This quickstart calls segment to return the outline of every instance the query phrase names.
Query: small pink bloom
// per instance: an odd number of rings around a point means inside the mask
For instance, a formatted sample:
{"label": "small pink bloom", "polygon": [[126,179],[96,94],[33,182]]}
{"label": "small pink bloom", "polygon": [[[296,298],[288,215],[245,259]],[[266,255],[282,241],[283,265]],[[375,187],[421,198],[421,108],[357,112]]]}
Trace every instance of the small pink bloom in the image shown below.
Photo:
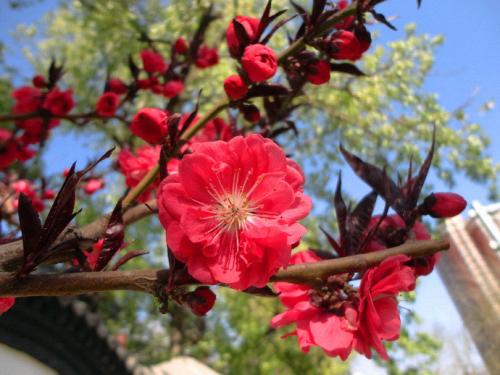
{"label": "small pink bloom", "polygon": [[74,106],[74,102],[72,96],[72,90],[61,91],[57,88],[53,88],[47,95],[45,99],[43,104],[43,108],[49,111],[54,115],[59,116],[63,116],[70,112]]}
{"label": "small pink bloom", "polygon": [[135,115],[130,127],[131,133],[152,144],[160,144],[164,141],[167,131],[167,121],[168,117],[166,112],[157,108],[143,108]]}
{"label": "small pink bloom", "polygon": [[28,86],[24,86],[17,89],[12,92],[12,96],[16,102],[13,108],[13,113],[17,114],[21,114],[34,112],[38,110],[42,105],[42,95],[41,91],[37,88],[32,87]]}
{"label": "small pink bloom", "polygon": [[18,147],[16,142],[13,137],[11,132],[6,129],[0,128],[0,170],[4,169],[10,166],[15,161],[18,156]]}
{"label": "small pink bloom", "polygon": [[31,159],[36,155],[36,151],[35,151],[31,149],[26,145],[22,145],[22,146],[18,144],[17,147],[16,152],[16,156],[19,161],[26,161]]}
{"label": "small pink bloom", "polygon": [[174,45],[174,49],[177,54],[183,54],[187,53],[188,49],[188,44],[186,40],[182,37],[180,37],[175,41]]}
{"label": "small pink bloom", "polygon": [[[234,20],[241,24],[245,31],[251,44],[253,43],[259,27],[260,20],[256,18],[244,16],[236,16]],[[226,39],[228,48],[231,56],[235,58],[239,57],[241,45],[234,27],[233,21],[231,21],[228,26],[226,30]]]}
{"label": "small pink bloom", "polygon": [[235,74],[228,77],[224,80],[224,89],[229,98],[233,100],[237,100],[243,97],[247,94],[248,90],[248,86],[240,75]]}
{"label": "small pink bloom", "polygon": [[179,95],[183,92],[184,88],[184,84],[182,81],[178,80],[171,80],[166,83],[163,87],[163,95],[167,98],[173,98]]}
{"label": "small pink bloom", "polygon": [[218,64],[219,60],[217,49],[208,47],[209,46],[202,45],[198,50],[197,55],[195,60],[195,64],[198,68],[203,69],[207,68],[214,65]]}
{"label": "small pink bloom", "polygon": [[194,153],[185,156],[180,162],[178,173],[168,176],[161,184],[158,192],[159,218],[167,233],[167,242],[176,257],[187,264],[189,273],[201,282],[209,284],[221,282],[239,290],[252,286],[264,286],[278,269],[288,263],[292,245],[297,244],[306,229],[297,222],[309,213],[311,206],[310,199],[303,194],[304,177],[298,166],[287,158],[282,150],[273,142],[258,135],[251,135],[245,138],[238,136],[227,142],[222,141],[198,143],[191,146]]}
{"label": "small pink bloom", "polygon": [[97,191],[103,188],[104,187],[104,183],[103,179],[99,178],[90,178],[85,184],[83,189],[84,189],[85,194],[90,195],[94,194]]}
{"label": "small pink bloom", "polygon": [[[159,161],[161,146],[151,146],[145,145],[137,149],[135,155],[128,150],[125,149],[121,150],[118,156],[118,165],[121,172],[125,177],[125,182],[128,187],[132,188],[136,186],[141,180]],[[145,190],[138,200],[141,202],[145,202],[150,199],[151,192],[159,185],[159,177]],[[178,160],[173,158],[167,165],[168,173],[175,174],[177,171]]]}
{"label": "small pink bloom", "polygon": [[96,111],[98,115],[105,117],[109,117],[114,116],[120,102],[120,96],[114,92],[109,91],[102,94],[98,101],[96,105]]}
{"label": "small pink bloom", "polygon": [[273,77],[277,70],[278,63],[276,53],[270,48],[261,44],[253,44],[246,47],[242,58],[242,66],[249,79],[253,82],[261,82]]}
{"label": "small pink bloom", "polygon": [[165,73],[168,68],[168,64],[166,64],[161,54],[150,49],[146,49],[141,51],[140,56],[142,60],[144,70],[149,73],[156,73],[156,72],[161,74]]}
{"label": "small pink bloom", "polygon": [[111,77],[107,83],[106,87],[106,91],[109,91],[119,95],[125,94],[128,90],[127,86],[120,78]]}

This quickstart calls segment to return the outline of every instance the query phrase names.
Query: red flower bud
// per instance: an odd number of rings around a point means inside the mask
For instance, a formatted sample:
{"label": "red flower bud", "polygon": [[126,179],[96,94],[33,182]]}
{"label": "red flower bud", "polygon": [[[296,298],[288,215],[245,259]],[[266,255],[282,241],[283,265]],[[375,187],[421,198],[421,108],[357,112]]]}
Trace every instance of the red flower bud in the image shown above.
{"label": "red flower bud", "polygon": [[12,137],[12,133],[6,129],[0,128],[0,170],[6,168],[12,164],[16,159],[18,155],[17,152],[17,145]]}
{"label": "red flower bud", "polygon": [[33,77],[32,82],[34,87],[39,88],[43,88],[46,86],[46,82],[44,77],[41,75],[37,75]]}
{"label": "red flower bud", "polygon": [[91,178],[86,182],[84,186],[84,190],[85,194],[90,195],[103,188],[104,186],[104,181],[100,178]]}
{"label": "red flower bud", "polygon": [[17,159],[21,161],[26,161],[32,159],[36,154],[36,152],[25,145],[22,146],[18,145],[17,150]]}
{"label": "red flower bud", "polygon": [[107,83],[106,91],[114,92],[115,93],[119,95],[126,93],[128,89],[127,86],[121,79],[117,78],[111,78]]}
{"label": "red flower bud", "polygon": [[49,92],[46,97],[43,104],[43,108],[49,111],[54,115],[59,116],[63,116],[70,112],[74,106],[74,102],[72,96],[72,90],[61,91],[57,88],[55,88]]}
{"label": "red flower bud", "polygon": [[168,68],[168,66],[163,59],[162,55],[150,49],[144,49],[140,54],[143,63],[143,67],[145,71],[149,73],[153,73],[157,72],[161,74],[165,73]]}
{"label": "red flower bud", "polygon": [[309,82],[315,85],[320,85],[326,83],[330,80],[330,65],[327,61],[323,60],[319,60],[311,64],[308,68],[308,72],[306,77]]}
{"label": "red flower bud", "polygon": [[55,191],[51,189],[45,189],[42,194],[42,199],[54,199],[56,195]]}
{"label": "red flower bud", "polygon": [[216,48],[209,48],[208,46],[202,45],[198,50],[196,59],[195,64],[199,69],[204,69],[217,64],[219,62],[219,58],[218,53]]}
{"label": "red flower bud", "polygon": [[261,82],[273,77],[277,70],[277,57],[274,51],[270,48],[261,44],[254,44],[246,47],[242,58],[242,66],[249,78],[253,82]]}
{"label": "red flower bud", "polygon": [[353,32],[347,31],[339,31],[334,37],[332,43],[335,50],[329,54],[333,58],[343,60],[349,60],[353,61],[357,60],[361,58],[363,53],[370,47],[370,41],[368,37],[365,39],[358,38]]}
{"label": "red flower bud", "polygon": [[226,93],[230,99],[235,100],[239,99],[245,96],[248,91],[248,86],[240,75],[235,74],[228,77],[224,80],[224,89]]}
{"label": "red flower bud", "polygon": [[98,101],[96,105],[96,111],[98,115],[106,117],[110,117],[114,115],[120,103],[120,99],[118,95],[114,92],[109,91],[102,94]]}
{"label": "red flower bud", "polygon": [[[240,51],[241,45],[234,27],[233,21],[231,21],[226,30],[226,39],[228,48],[231,56],[235,58],[239,58],[241,53]],[[249,39],[250,43],[253,43],[259,26],[260,20],[256,18],[244,16],[236,16],[235,21],[242,25]]]}
{"label": "red flower bud", "polygon": [[207,314],[207,312],[211,310],[215,303],[216,295],[207,287],[203,286],[199,287],[194,291],[186,294],[186,302],[187,304],[193,312],[195,314],[199,316],[203,316]]}
{"label": "red flower bud", "polygon": [[162,110],[155,108],[144,108],[137,113],[134,118],[130,127],[131,132],[135,135],[152,144],[158,144],[162,143],[166,135],[167,129],[167,114]]}
{"label": "red flower bud", "polygon": [[428,214],[433,217],[438,218],[446,218],[455,216],[459,214],[464,210],[467,205],[467,203],[463,197],[457,194],[453,193],[432,193],[424,199],[422,206],[421,206],[423,214]]}
{"label": "red flower bud", "polygon": [[182,81],[178,80],[174,80],[167,82],[163,87],[163,95],[167,98],[173,98],[177,96],[183,92],[184,88],[184,84]]}
{"label": "red flower bud", "polygon": [[187,53],[188,49],[188,44],[186,41],[183,37],[179,37],[175,42],[174,45],[174,49],[177,54],[183,54]]}
{"label": "red flower bud", "polygon": [[150,87],[150,83],[149,79],[140,79],[138,80],[137,81],[137,85],[139,88],[144,90],[149,88]]}

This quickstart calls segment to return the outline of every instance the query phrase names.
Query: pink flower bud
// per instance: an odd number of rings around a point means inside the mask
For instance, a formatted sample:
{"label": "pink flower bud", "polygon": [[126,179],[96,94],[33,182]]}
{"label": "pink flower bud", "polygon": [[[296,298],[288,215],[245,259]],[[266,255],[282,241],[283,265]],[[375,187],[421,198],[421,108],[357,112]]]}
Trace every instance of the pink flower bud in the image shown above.
{"label": "pink flower bud", "polygon": [[186,41],[183,37],[179,37],[175,42],[174,45],[174,49],[177,54],[183,54],[187,53],[188,49],[188,44]]}
{"label": "pink flower bud", "polygon": [[110,117],[114,115],[120,103],[120,99],[118,95],[114,92],[109,91],[102,94],[98,101],[96,105],[96,111],[98,115],[106,117]]}
{"label": "pink flower bud", "polygon": [[335,51],[330,53],[330,56],[335,59],[356,61],[362,57],[362,55],[370,46],[369,33],[367,39],[365,40],[357,37],[355,33],[348,31],[341,31],[336,33],[332,41],[333,47]]}
{"label": "pink flower bud", "polygon": [[152,144],[161,144],[166,136],[167,128],[167,114],[162,110],[155,108],[144,108],[137,113],[134,118],[130,127],[131,132],[135,135]]}
{"label": "pink flower bud", "polygon": [[246,47],[242,58],[242,66],[248,77],[253,82],[261,82],[273,77],[277,70],[277,57],[274,51],[270,48],[261,44],[254,44]]}
{"label": "pink flower bud", "polygon": [[199,316],[203,316],[207,314],[213,307],[216,300],[216,296],[208,287],[202,286],[203,287],[198,287],[195,291],[191,292],[186,295],[186,302],[187,304],[193,312],[195,314]]}
{"label": "pink flower bud", "polygon": [[35,75],[32,80],[33,86],[37,88],[44,88],[46,85],[47,84],[44,77],[41,75]]}
{"label": "pink flower bud", "polygon": [[121,79],[117,78],[110,78],[108,82],[107,83],[106,91],[114,92],[115,93],[119,95],[125,94],[128,90],[127,86]]}
{"label": "pink flower bud", "polygon": [[195,60],[195,64],[199,69],[204,69],[217,64],[219,62],[219,58],[218,53],[216,48],[209,48],[208,46],[202,45],[198,50],[196,59]]}
{"label": "pink flower bud", "polygon": [[144,49],[140,54],[143,63],[143,67],[145,71],[149,73],[153,73],[157,72],[161,74],[165,73],[168,68],[168,64],[166,64],[161,54],[150,49]]}
{"label": "pink flower bud", "polygon": [[422,207],[421,205],[424,214],[428,214],[433,217],[438,218],[446,218],[455,216],[460,214],[464,210],[467,205],[467,203],[463,197],[457,194],[448,192],[449,193],[433,193],[425,198]]}
{"label": "pink flower bud", "polygon": [[[242,25],[249,39],[250,43],[254,42],[254,38],[257,33],[260,21],[259,19],[251,17],[243,16],[236,16],[234,20]],[[241,45],[234,27],[233,21],[231,21],[228,26],[226,30],[226,39],[228,48],[231,56],[236,58],[239,57]]]}
{"label": "pink flower bud", "polygon": [[168,82],[163,86],[163,94],[166,98],[170,98],[170,99],[175,97],[182,93],[184,89],[184,84],[182,81],[178,80],[172,80]]}
{"label": "pink flower bud", "polygon": [[312,64],[308,68],[308,72],[306,77],[309,82],[315,85],[320,85],[326,83],[330,80],[330,65],[327,61],[323,60],[319,60]]}
{"label": "pink flower bud", "polygon": [[233,100],[237,100],[245,96],[248,91],[248,86],[240,75],[235,74],[228,77],[224,80],[224,89],[229,98]]}

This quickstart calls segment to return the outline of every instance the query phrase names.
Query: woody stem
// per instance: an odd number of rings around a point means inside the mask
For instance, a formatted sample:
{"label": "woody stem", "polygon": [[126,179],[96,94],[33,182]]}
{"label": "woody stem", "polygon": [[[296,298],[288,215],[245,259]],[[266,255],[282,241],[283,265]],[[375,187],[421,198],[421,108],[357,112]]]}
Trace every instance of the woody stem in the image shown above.
{"label": "woody stem", "polygon": [[[31,296],[56,296],[73,295],[114,290],[125,290],[138,291],[155,294],[167,284],[169,270],[149,270],[121,271],[87,272],[65,274],[47,274],[31,275],[16,280],[14,273],[0,272],[0,296],[26,297]],[[413,257],[427,256],[449,248],[449,241],[445,239],[439,240],[411,241],[399,246],[375,252],[305,264],[293,265],[281,270],[271,278],[272,283],[277,281],[313,285],[329,276],[343,273],[360,271],[376,265],[391,256],[403,254]],[[186,278],[175,285],[199,284],[194,280]]]}

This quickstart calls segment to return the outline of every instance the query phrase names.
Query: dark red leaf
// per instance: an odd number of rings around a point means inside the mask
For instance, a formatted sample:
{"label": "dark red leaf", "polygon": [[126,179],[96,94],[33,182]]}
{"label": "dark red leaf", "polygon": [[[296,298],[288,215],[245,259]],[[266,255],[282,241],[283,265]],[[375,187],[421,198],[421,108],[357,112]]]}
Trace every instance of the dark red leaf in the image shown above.
{"label": "dark red leaf", "polygon": [[436,128],[434,127],[433,131],[431,147],[426,158],[424,162],[420,168],[418,173],[416,177],[408,182],[410,184],[410,188],[407,194],[407,208],[411,209],[415,208],[422,189],[428,173],[431,166],[435,148],[435,140]]}
{"label": "dark red leaf", "polygon": [[373,191],[368,194],[358,203],[353,212],[348,215],[347,226],[347,236],[346,249],[347,255],[357,254],[360,250],[360,243],[363,238],[364,234],[367,229],[371,219],[377,198],[377,193]]}
{"label": "dark red leaf", "polygon": [[329,243],[332,247],[336,253],[336,256],[342,257],[346,255],[345,252],[345,251],[342,246],[338,244],[338,243],[327,231],[320,227],[320,229],[327,238],[327,239]]}
{"label": "dark red leaf", "polygon": [[287,88],[281,85],[275,84],[261,84],[259,85],[255,85],[251,87],[247,94],[247,98],[261,97],[287,95],[291,92]]}
{"label": "dark red leaf", "polygon": [[330,70],[334,72],[339,72],[348,74],[356,76],[364,76],[367,75],[358,68],[358,67],[353,64],[347,63],[330,63]]}
{"label": "dark red leaf", "polygon": [[374,17],[377,21],[385,25],[391,29],[395,31],[397,31],[396,27],[393,26],[386,18],[383,14],[379,13],[372,9],[370,12]]}
{"label": "dark red leaf", "polygon": [[120,200],[115,207],[111,215],[106,229],[104,235],[104,242],[95,267],[95,271],[103,270],[111,260],[114,255],[122,248],[124,239],[124,228],[122,212],[122,202]]}
{"label": "dark red leaf", "polygon": [[[347,238],[347,214],[348,216],[347,208],[343,199],[341,189],[341,174],[339,174],[337,185],[334,198],[334,206],[336,213],[337,221],[339,228],[340,235],[341,241],[341,246],[345,238]],[[339,252],[339,256],[345,256],[343,248],[340,254]]]}
{"label": "dark red leaf", "polygon": [[385,171],[369,163],[365,162],[357,156],[344,149],[342,145],[340,145],[340,149],[344,157],[355,173],[391,206],[394,210],[400,214],[404,212],[403,199],[401,192],[397,185],[386,175]]}
{"label": "dark red leaf", "polygon": [[24,194],[20,193],[18,201],[19,202],[18,213],[23,242],[23,249],[25,259],[30,254],[36,251],[36,247],[41,233],[41,222],[38,214],[32,204],[31,199]]}

